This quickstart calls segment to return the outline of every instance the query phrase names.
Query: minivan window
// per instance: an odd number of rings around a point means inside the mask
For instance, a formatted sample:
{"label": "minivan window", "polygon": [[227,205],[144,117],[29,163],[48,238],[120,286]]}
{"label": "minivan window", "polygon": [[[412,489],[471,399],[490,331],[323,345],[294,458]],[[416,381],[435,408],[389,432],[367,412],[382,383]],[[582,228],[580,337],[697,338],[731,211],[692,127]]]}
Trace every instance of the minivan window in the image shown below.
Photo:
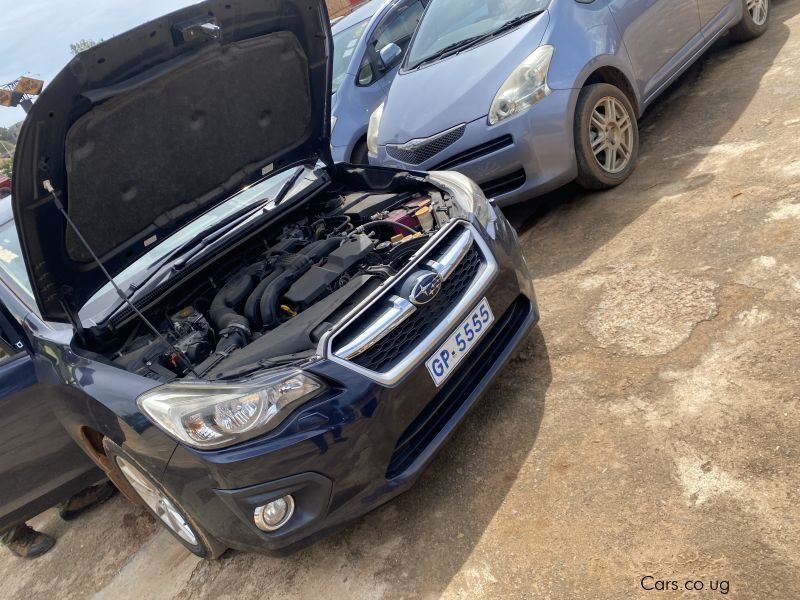
{"label": "minivan window", "polygon": [[489,2],[485,0],[432,0],[412,42],[408,54],[406,64],[408,68],[413,68],[444,49],[474,37],[489,34],[517,17],[542,10],[549,4],[549,0],[493,0]]}
{"label": "minivan window", "polygon": [[387,45],[391,43],[395,43],[405,52],[424,11],[424,6],[420,0],[416,0],[400,8],[389,17],[382,26],[375,40],[375,50],[378,52]]}
{"label": "minivan window", "polygon": [[369,18],[333,35],[333,69],[332,92],[335,93],[341,85],[346,75],[349,66],[358,43],[362,36],[369,22]]}

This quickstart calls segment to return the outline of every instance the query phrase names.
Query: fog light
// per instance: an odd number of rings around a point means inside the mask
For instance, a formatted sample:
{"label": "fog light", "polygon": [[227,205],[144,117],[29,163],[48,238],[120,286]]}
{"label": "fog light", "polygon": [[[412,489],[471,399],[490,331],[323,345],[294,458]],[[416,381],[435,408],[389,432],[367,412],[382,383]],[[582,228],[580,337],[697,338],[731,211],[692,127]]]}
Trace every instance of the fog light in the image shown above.
{"label": "fog light", "polygon": [[295,507],[295,503],[291,494],[283,497],[256,508],[254,512],[254,522],[259,529],[269,532],[275,531],[285,525],[293,515]]}

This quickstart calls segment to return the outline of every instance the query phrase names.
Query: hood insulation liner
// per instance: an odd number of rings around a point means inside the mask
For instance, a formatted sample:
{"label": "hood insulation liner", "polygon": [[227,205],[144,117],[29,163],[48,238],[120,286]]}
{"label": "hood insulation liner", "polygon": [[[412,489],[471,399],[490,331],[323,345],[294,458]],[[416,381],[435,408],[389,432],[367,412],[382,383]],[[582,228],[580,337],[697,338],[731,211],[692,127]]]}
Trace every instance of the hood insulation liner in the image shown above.
{"label": "hood insulation liner", "polygon": [[[208,49],[174,70],[109,99],[78,119],[68,132],[66,140],[66,159],[69,215],[99,257],[119,246],[121,240],[139,239],[144,246],[154,242],[151,233],[219,198],[221,192],[233,192],[252,175],[291,149],[305,143],[311,134],[312,112],[307,58],[295,35],[286,31]],[[90,255],[71,229],[66,230],[66,249],[70,259],[88,263]]]}

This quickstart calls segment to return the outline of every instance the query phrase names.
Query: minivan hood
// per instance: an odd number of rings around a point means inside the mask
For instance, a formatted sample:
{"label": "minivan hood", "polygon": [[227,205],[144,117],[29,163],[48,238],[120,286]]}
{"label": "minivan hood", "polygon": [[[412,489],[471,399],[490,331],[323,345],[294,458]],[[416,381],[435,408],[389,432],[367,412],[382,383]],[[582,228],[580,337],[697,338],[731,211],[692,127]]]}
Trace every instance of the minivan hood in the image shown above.
{"label": "minivan hood", "polygon": [[[539,16],[506,34],[455,55],[410,71],[401,71],[394,80],[386,102],[379,132],[379,144],[395,143],[403,144],[411,140],[431,136],[463,123],[468,123],[487,115],[495,95],[510,74],[542,41],[550,16],[546,10]],[[408,119],[406,115],[414,115],[415,119]]]}
{"label": "minivan hood", "polygon": [[[293,164],[330,160],[330,69],[327,48],[333,43],[324,0],[209,0],[172,13],[114,37],[76,56],[48,85],[26,119],[17,143],[13,181],[14,213],[35,297],[44,320],[68,323],[88,299],[107,283],[101,268],[91,258],[93,252],[113,277],[178,229],[249,184]],[[60,203],[78,230],[78,236],[58,208]]]}

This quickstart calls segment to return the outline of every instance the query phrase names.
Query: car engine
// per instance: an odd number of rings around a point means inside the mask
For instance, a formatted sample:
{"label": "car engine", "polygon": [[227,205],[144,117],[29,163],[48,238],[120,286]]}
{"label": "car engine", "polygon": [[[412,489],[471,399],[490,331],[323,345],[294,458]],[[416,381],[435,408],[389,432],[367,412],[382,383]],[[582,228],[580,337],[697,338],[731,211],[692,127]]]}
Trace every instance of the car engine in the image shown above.
{"label": "car engine", "polygon": [[161,311],[160,337],[140,333],[141,325],[135,326],[124,345],[111,358],[125,369],[161,380],[171,380],[191,374],[206,380],[242,376],[255,369],[297,361],[313,355],[323,334],[389,277],[396,274],[440,226],[444,203],[439,193],[363,194],[344,195],[284,225],[276,238],[261,242],[266,247],[252,258],[226,264],[224,274],[207,275],[180,304]]}

